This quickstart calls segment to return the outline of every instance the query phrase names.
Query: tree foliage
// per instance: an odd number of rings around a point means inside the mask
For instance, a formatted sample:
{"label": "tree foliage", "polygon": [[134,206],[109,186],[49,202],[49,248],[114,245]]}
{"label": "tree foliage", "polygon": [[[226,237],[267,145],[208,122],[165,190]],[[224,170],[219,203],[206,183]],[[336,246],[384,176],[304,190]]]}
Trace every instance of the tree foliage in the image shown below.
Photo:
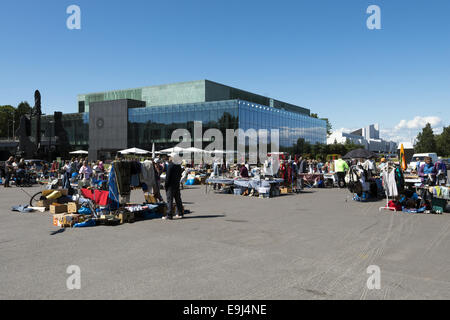
{"label": "tree foliage", "polygon": [[450,126],[448,126],[443,128],[443,132],[439,135],[436,136],[436,142],[438,156],[439,155],[443,157],[447,157],[450,156]]}
{"label": "tree foliage", "polygon": [[13,138],[15,129],[16,131],[20,124],[20,120],[23,115],[30,115],[32,109],[28,102],[22,102],[15,108],[9,105],[0,106],[0,138]]}
{"label": "tree foliage", "polygon": [[327,155],[334,154],[344,155],[353,150],[363,148],[363,146],[352,143],[347,141],[345,144],[337,143],[337,142],[328,145],[319,143],[315,144],[308,143],[304,138],[299,138],[296,144],[295,144],[290,148],[282,148],[281,152],[282,151],[286,152],[292,155],[301,155],[305,157],[316,159],[326,159]]}
{"label": "tree foliage", "polygon": [[8,134],[9,132],[9,137],[12,137],[13,124],[13,120],[15,112],[15,108],[13,106],[9,105],[2,105],[4,106],[0,106],[0,138],[8,138]]}
{"label": "tree foliage", "polygon": [[445,157],[450,155],[450,126],[444,127],[442,133],[438,135],[435,135],[429,123],[426,124],[426,125],[418,135],[416,139],[416,143],[414,147],[416,153],[428,153],[433,152],[437,153],[440,157]]}

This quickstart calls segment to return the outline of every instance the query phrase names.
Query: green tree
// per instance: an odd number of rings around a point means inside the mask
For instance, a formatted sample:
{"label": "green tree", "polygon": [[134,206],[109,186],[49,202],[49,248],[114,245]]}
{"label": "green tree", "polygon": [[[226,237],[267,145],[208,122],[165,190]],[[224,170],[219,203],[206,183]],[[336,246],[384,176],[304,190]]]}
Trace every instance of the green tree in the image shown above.
{"label": "green tree", "polygon": [[4,106],[0,106],[0,137],[3,138],[8,138],[8,133],[10,138],[13,136],[13,121],[15,112],[15,108],[13,106],[9,105],[2,105]]}
{"label": "green tree", "polygon": [[436,136],[436,147],[438,155],[444,157],[450,156],[450,126],[448,126],[443,128],[443,132],[439,135]]}
{"label": "green tree", "polygon": [[303,138],[299,138],[297,142],[298,143],[293,146],[293,154],[299,154],[297,155],[307,154],[311,152],[311,144],[308,142]]}
{"label": "green tree", "polygon": [[416,139],[416,143],[414,147],[415,151],[415,152],[420,153],[432,152],[436,152],[436,142],[434,134],[430,124],[428,122],[426,125],[418,135]]}
{"label": "green tree", "polygon": [[16,122],[16,129],[20,123],[20,120],[23,115],[30,115],[32,109],[28,102],[24,101],[26,102],[21,102],[16,108],[14,117]]}

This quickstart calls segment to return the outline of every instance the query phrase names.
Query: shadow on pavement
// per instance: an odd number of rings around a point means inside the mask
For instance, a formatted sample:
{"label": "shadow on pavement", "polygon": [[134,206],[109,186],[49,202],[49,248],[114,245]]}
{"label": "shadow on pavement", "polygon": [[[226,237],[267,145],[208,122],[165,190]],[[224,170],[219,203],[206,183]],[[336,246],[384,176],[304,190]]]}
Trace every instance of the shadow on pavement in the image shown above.
{"label": "shadow on pavement", "polygon": [[51,236],[56,235],[62,233],[65,231],[65,228],[62,228],[56,231],[51,232],[50,235],[53,235]]}
{"label": "shadow on pavement", "polygon": [[200,219],[213,218],[217,218],[226,217],[226,215],[206,215],[202,216],[192,216],[186,217],[186,216],[182,219]]}

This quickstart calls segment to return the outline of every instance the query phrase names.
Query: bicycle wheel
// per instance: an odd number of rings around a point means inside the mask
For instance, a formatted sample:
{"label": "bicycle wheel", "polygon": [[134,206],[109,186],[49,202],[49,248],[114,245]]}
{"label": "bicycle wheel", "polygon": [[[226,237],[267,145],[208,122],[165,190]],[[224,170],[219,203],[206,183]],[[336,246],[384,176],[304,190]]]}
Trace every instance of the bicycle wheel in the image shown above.
{"label": "bicycle wheel", "polygon": [[33,207],[37,206],[37,202],[40,201],[40,200],[42,196],[42,192],[38,192],[32,196],[30,200],[30,206]]}

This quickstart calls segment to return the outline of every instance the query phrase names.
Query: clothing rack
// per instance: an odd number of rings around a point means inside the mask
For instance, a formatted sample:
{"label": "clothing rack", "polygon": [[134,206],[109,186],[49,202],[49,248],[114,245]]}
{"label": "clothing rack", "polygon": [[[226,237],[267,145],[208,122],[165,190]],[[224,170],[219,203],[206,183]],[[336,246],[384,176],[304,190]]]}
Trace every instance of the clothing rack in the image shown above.
{"label": "clothing rack", "polygon": [[[397,212],[396,208],[390,208],[389,205],[389,200],[390,202],[389,196],[389,192],[387,186],[385,185],[383,185],[384,190],[385,188],[386,200],[386,204],[384,207],[380,207],[379,210],[380,213],[383,210],[385,210]],[[392,164],[388,163],[381,171],[380,175],[383,177],[382,180],[383,184],[384,184],[385,178],[389,173],[389,169],[395,170],[397,168]]]}

